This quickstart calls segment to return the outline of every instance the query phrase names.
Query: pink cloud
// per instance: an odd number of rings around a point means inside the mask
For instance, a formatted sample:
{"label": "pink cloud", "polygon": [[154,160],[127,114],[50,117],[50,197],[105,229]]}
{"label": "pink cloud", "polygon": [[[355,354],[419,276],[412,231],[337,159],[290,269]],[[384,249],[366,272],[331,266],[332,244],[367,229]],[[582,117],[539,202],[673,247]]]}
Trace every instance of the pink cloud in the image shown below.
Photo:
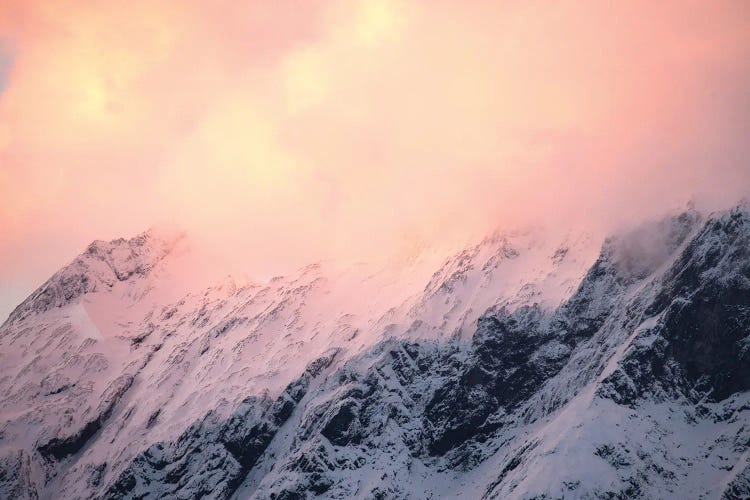
{"label": "pink cloud", "polygon": [[391,0],[351,2],[151,3],[0,2],[0,36],[13,50],[14,61],[0,102],[0,280],[7,289],[28,291],[93,239],[134,234],[154,224],[175,223],[224,252],[227,260],[264,275],[322,257],[379,259],[416,240],[459,242],[499,225],[516,225],[538,220],[605,228],[669,208],[699,194],[713,204],[728,203],[750,190],[749,144],[744,136],[750,128],[750,10],[741,2],[683,2],[571,3],[523,2],[423,3]]}

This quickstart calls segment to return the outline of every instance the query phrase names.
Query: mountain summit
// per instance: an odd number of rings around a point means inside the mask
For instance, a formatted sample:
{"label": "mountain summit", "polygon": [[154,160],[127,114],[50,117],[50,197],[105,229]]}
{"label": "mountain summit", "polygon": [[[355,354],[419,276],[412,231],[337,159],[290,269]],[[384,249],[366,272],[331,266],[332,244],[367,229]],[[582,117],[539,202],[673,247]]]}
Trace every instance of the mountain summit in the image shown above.
{"label": "mountain summit", "polygon": [[[157,270],[179,240],[162,241],[147,233],[130,240],[97,242],[22,303],[0,329],[0,498],[255,498],[260,499],[355,498],[745,498],[750,491],[750,209],[743,205],[705,218],[692,209],[608,238],[599,248],[583,234],[552,241],[542,230],[497,234],[446,259],[432,271],[413,263],[395,270],[357,266],[341,272],[317,264],[263,285],[227,283],[185,292],[175,300],[147,294],[162,278]],[[102,312],[119,308],[116,319]]]}
{"label": "mountain summit", "polygon": [[18,306],[9,316],[7,323],[15,323],[33,314],[41,313],[53,308],[63,307],[84,294],[110,289],[118,282],[125,282],[132,278],[145,276],[176,248],[178,244],[184,237],[183,233],[167,233],[152,229],[128,240],[121,238],[109,242],[101,241],[92,242],[85,251],[53,276]]}

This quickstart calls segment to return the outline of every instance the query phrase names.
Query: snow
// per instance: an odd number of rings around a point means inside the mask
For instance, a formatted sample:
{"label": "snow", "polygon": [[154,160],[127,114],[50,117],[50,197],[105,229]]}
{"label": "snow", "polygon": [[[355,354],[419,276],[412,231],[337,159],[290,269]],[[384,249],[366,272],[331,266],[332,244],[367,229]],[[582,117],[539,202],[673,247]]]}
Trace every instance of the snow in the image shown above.
{"label": "snow", "polygon": [[[649,350],[659,338],[663,313],[646,314],[692,242],[702,234],[703,246],[693,250],[701,260],[726,246],[724,233],[713,234],[689,214],[607,241],[600,256],[600,240],[579,233],[556,239],[540,228],[496,234],[444,260],[426,253],[402,263],[378,267],[360,264],[343,269],[325,261],[261,284],[230,277],[211,282],[206,276],[185,276],[193,261],[187,236],[146,233],[130,240],[95,243],[24,302],[0,329],[0,457],[13,462],[6,467],[39,487],[41,498],[86,497],[117,480],[136,456],[158,442],[173,443],[210,412],[218,423],[233,416],[250,396],[273,402],[315,359],[337,350],[333,363],[314,379],[235,493],[235,498],[262,498],[308,479],[293,463],[299,457],[330,462],[321,480],[331,482],[325,496],[368,498],[373,495],[437,498],[511,498],[580,496],[632,490],[647,497],[715,495],[744,474],[748,463],[748,393],[698,406],[687,401],[645,400],[636,409],[606,398],[602,388],[635,350]],[[539,331],[555,333],[560,322],[572,325],[581,340],[553,336],[541,343],[528,358],[531,365],[563,365],[517,408],[499,408],[489,418],[501,423],[495,433],[440,456],[419,455],[412,440],[424,439],[423,414],[428,400],[451,375],[451,366],[433,366],[425,375],[408,353],[400,352],[410,379],[395,370],[390,352],[409,340],[431,364],[443,359],[459,365],[469,359],[478,318],[488,313],[509,317],[526,306],[539,308]],[[365,404],[347,391],[368,387],[369,376],[379,392],[367,403],[383,409],[360,431],[377,432],[357,445],[333,445],[319,430],[347,404]],[[75,445],[70,457],[55,463],[44,462],[34,450],[65,437],[84,435],[91,420],[102,420],[94,435]],[[726,254],[701,279],[725,279],[741,256]],[[654,232],[665,235],[642,262],[633,259]],[[222,474],[190,479],[223,485]]]}

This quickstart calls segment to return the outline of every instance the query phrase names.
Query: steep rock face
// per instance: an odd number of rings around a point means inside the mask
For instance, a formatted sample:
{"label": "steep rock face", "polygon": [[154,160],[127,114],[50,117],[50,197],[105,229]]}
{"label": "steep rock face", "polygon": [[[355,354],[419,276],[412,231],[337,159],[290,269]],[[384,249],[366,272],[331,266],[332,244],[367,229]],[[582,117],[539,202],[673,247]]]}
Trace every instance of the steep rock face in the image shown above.
{"label": "steep rock face", "polygon": [[[421,419],[428,395],[442,379],[455,371],[455,367],[443,364],[452,354],[436,344],[420,345],[403,341],[388,340],[359,358],[348,362],[334,373],[313,393],[286,436],[261,461],[258,475],[238,493],[237,498],[307,498],[313,494],[331,498],[344,498],[358,492],[361,497],[392,498],[409,498],[410,492],[407,486],[409,472],[424,448]],[[361,484],[361,476],[372,476],[375,481],[373,485]]]}
{"label": "steep rock face", "polygon": [[[594,361],[613,338],[616,344],[589,383],[583,384],[562,409],[544,417],[543,426],[532,433],[540,444],[517,465],[512,458],[505,461],[515,467],[486,489],[487,498],[555,498],[561,496],[601,498],[742,498],[748,457],[748,395],[745,376],[748,366],[742,347],[749,332],[746,319],[748,252],[748,207],[743,206],[709,220],[697,230],[671,232],[689,235],[682,241],[665,238],[673,255],[657,260],[650,275],[631,284],[597,332],[576,350]],[[548,398],[571,373],[567,365],[545,388],[529,400]],[[580,369],[579,376],[587,377],[586,363],[569,365]],[[671,222],[678,228],[691,217],[682,216]]]}
{"label": "steep rock face", "polygon": [[[629,401],[615,400],[622,406],[610,408],[612,379],[638,363],[632,356],[654,334],[671,340],[673,334],[659,325],[669,323],[670,311],[657,308],[674,280],[703,243],[710,227],[720,231],[733,269],[745,269],[749,257],[732,246],[745,247],[750,228],[737,231],[734,239],[731,220],[748,211],[742,209],[709,222],[699,231],[701,220],[692,212],[658,223],[659,230],[670,229],[646,262],[634,270],[632,243],[625,239],[607,241],[598,260],[569,301],[552,313],[533,307],[492,311],[481,319],[469,346],[398,342],[382,345],[367,357],[356,359],[334,376],[335,382],[321,388],[321,403],[307,407],[281,463],[237,497],[304,498],[322,493],[325,498],[362,497],[406,498],[410,496],[441,497],[459,493],[470,498],[555,498],[568,495],[596,498],[658,497],[690,492],[681,479],[695,467],[722,484],[706,483],[696,491],[736,498],[742,488],[746,443],[742,423],[749,421],[737,399],[721,407],[690,406],[677,433],[670,429],[669,407],[628,414]],[[705,286],[715,302],[731,309],[738,301],[712,287],[710,274],[724,274],[727,283],[739,282],[722,268],[720,257],[707,266],[708,273],[689,293],[697,298]],[[679,440],[694,425],[711,425],[711,431],[678,457],[665,446],[652,444],[654,439]],[[483,470],[484,488],[451,490],[444,480],[460,472],[471,475]],[[727,351],[712,350],[703,354],[717,364],[710,369],[741,366],[740,349],[726,359]],[[643,377],[649,390],[638,395],[641,406],[658,404],[662,399],[652,397],[661,383],[658,373]],[[565,464],[563,449],[576,449],[572,459],[589,465],[580,470]],[[716,443],[729,442],[734,459],[723,456]],[[712,465],[714,458],[728,461],[739,472]],[[600,431],[621,437],[618,443],[596,437]],[[723,415],[732,415],[733,425],[722,428]],[[731,324],[746,324],[722,311]],[[728,393],[736,396],[747,388],[735,386]],[[603,473],[596,480],[586,468]],[[706,366],[704,380],[714,380]],[[674,332],[690,332],[677,324]],[[546,471],[543,481],[538,470]]]}
{"label": "steep rock face", "polygon": [[[104,498],[110,499],[129,498],[228,498],[236,489],[271,442],[280,426],[284,424],[306,393],[312,380],[331,364],[337,353],[333,352],[311,363],[302,376],[289,385],[277,399],[250,397],[244,399],[239,407],[227,418],[223,418],[215,412],[210,411],[181,434],[176,441],[158,443],[151,446],[136,457],[111,485],[107,486]],[[95,468],[94,473],[98,475],[99,468]]]}
{"label": "steep rock face", "polygon": [[[588,340],[624,307],[624,295],[629,288],[651,275],[686,238],[700,220],[695,212],[687,212],[606,242],[600,256],[586,275],[575,293],[554,314],[546,313],[537,306],[520,307],[511,313],[501,310],[480,318],[471,346],[471,353],[457,376],[438,389],[427,406],[425,416],[434,437],[429,447],[432,454],[440,455],[472,438],[482,437],[503,425],[500,419],[489,417],[500,410],[509,414],[541,388],[546,381],[558,374],[569,361],[579,344]],[[657,240],[645,251],[640,248],[652,234]]]}
{"label": "steep rock face", "polygon": [[0,458],[0,498],[16,499],[23,500],[35,500],[38,498],[34,470],[35,466],[32,462],[31,456],[23,450],[16,450],[15,452],[7,454]]}
{"label": "steep rock face", "polygon": [[646,396],[661,398],[684,398],[694,403],[702,400],[721,401],[736,393],[750,390],[750,217],[746,211],[737,208],[723,217],[710,221],[686,248],[661,280],[661,290],[647,309],[647,315],[659,317],[655,325],[639,335],[621,363],[621,367],[604,381],[601,391],[619,403],[634,405]]}
{"label": "steep rock face", "polygon": [[85,252],[47,281],[12,312],[7,321],[8,324],[13,324],[33,314],[41,313],[53,308],[64,306],[82,295],[111,287],[118,281],[125,281],[134,276],[144,276],[166,256],[171,252],[183,235],[172,235],[166,238],[149,231],[128,240],[121,238],[110,242],[98,241],[91,243]]}
{"label": "steep rock face", "polygon": [[[750,211],[744,205],[705,221],[692,210],[606,240],[598,257],[562,303],[549,299],[571,285],[562,263],[575,260],[565,245],[541,249],[541,271],[524,281],[514,271],[535,247],[530,240],[491,239],[448,260],[417,295],[394,307],[385,300],[375,316],[362,320],[337,306],[347,294],[334,292],[319,267],[311,266],[294,279],[273,281],[269,286],[221,287],[156,308],[117,341],[129,347],[129,357],[94,356],[89,339],[82,341],[80,363],[99,367],[101,383],[92,385],[76,371],[54,369],[37,379],[28,377],[45,358],[17,366],[29,373],[5,378],[3,400],[15,405],[0,426],[0,470],[0,495],[51,498],[53,490],[65,498],[505,498],[741,498],[748,493],[750,462],[750,399],[747,352],[750,299]],[[258,383],[295,371],[295,359],[326,352],[280,391],[257,391]],[[30,328],[25,319],[4,328],[5,338],[32,354]],[[50,418],[48,408],[70,407],[91,398],[61,424]],[[52,336],[57,341],[73,338],[75,332],[69,327]],[[32,430],[28,445],[19,438],[24,427]],[[21,402],[31,394],[35,403],[31,410]],[[443,328],[449,330],[430,338],[424,333]],[[484,293],[499,285],[494,300]],[[468,323],[474,325],[472,336],[464,335]],[[189,410],[189,423],[178,415]]]}
{"label": "steep rock face", "polygon": [[750,465],[745,465],[728,483],[722,492],[721,496],[722,500],[727,500],[743,498],[750,496]]}
{"label": "steep rock face", "polygon": [[61,460],[80,451],[85,445],[87,441],[93,437],[95,433],[99,431],[112,413],[115,406],[131,386],[133,382],[133,375],[125,374],[114,380],[107,388],[101,396],[101,401],[98,407],[84,424],[75,430],[69,435],[61,437],[55,437],[37,447],[41,455],[48,459]]}
{"label": "steep rock face", "polygon": [[[44,499],[53,494],[71,498],[86,497],[114,482],[139,454],[157,442],[170,443],[212,410],[224,417],[239,408],[246,397],[277,397],[307,364],[332,348],[342,348],[337,364],[371,350],[373,346],[392,336],[419,341],[455,338],[458,344],[465,343],[482,311],[493,305],[511,310],[530,303],[557,304],[576,285],[592,258],[583,238],[546,238],[540,230],[493,236],[450,259],[433,253],[384,269],[363,265],[342,270],[315,263],[289,276],[275,278],[263,285],[226,278],[210,284],[181,281],[180,272],[191,267],[185,242],[174,248],[152,236],[95,244],[28,299],[0,329],[0,448],[0,456],[13,456],[22,449],[30,456],[34,490]],[[340,432],[335,424],[353,418],[353,406],[324,431],[331,437]],[[78,288],[57,278],[70,274],[96,286]],[[132,378],[110,405],[110,388]],[[49,296],[64,297],[50,306],[45,290],[63,290]],[[447,357],[445,362],[460,363],[461,355],[454,359]]]}
{"label": "steep rock face", "polygon": [[471,439],[484,436],[497,428],[501,423],[489,417],[500,409],[511,410],[538,388],[543,381],[557,371],[569,352],[568,348],[561,344],[558,349],[552,349],[540,354],[540,347],[550,338],[539,331],[541,311],[535,308],[522,308],[511,315],[494,315],[481,318],[468,357],[453,376],[433,394],[425,409],[425,425],[429,429],[428,448],[430,455],[441,455]]}

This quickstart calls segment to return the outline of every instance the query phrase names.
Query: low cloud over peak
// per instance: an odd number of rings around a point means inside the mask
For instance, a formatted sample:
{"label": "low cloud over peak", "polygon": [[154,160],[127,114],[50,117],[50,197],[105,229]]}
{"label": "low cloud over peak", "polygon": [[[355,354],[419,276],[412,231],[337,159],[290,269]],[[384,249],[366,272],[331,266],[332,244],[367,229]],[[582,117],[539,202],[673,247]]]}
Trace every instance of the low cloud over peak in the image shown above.
{"label": "low cloud over peak", "polygon": [[223,261],[245,266],[251,275],[276,273],[320,258],[379,260],[426,241],[457,245],[497,227],[518,226],[542,220],[551,226],[586,226],[602,231],[680,206],[693,197],[710,209],[729,204],[750,192],[750,94],[750,9],[741,2],[629,2],[614,6],[591,2],[552,5],[540,2],[423,3],[403,1],[204,3],[105,2],[85,7],[72,3],[0,2],[0,46],[13,47],[11,66],[0,53],[0,175],[0,300],[5,311],[93,240],[128,236],[156,224],[176,224],[216,249]]}

